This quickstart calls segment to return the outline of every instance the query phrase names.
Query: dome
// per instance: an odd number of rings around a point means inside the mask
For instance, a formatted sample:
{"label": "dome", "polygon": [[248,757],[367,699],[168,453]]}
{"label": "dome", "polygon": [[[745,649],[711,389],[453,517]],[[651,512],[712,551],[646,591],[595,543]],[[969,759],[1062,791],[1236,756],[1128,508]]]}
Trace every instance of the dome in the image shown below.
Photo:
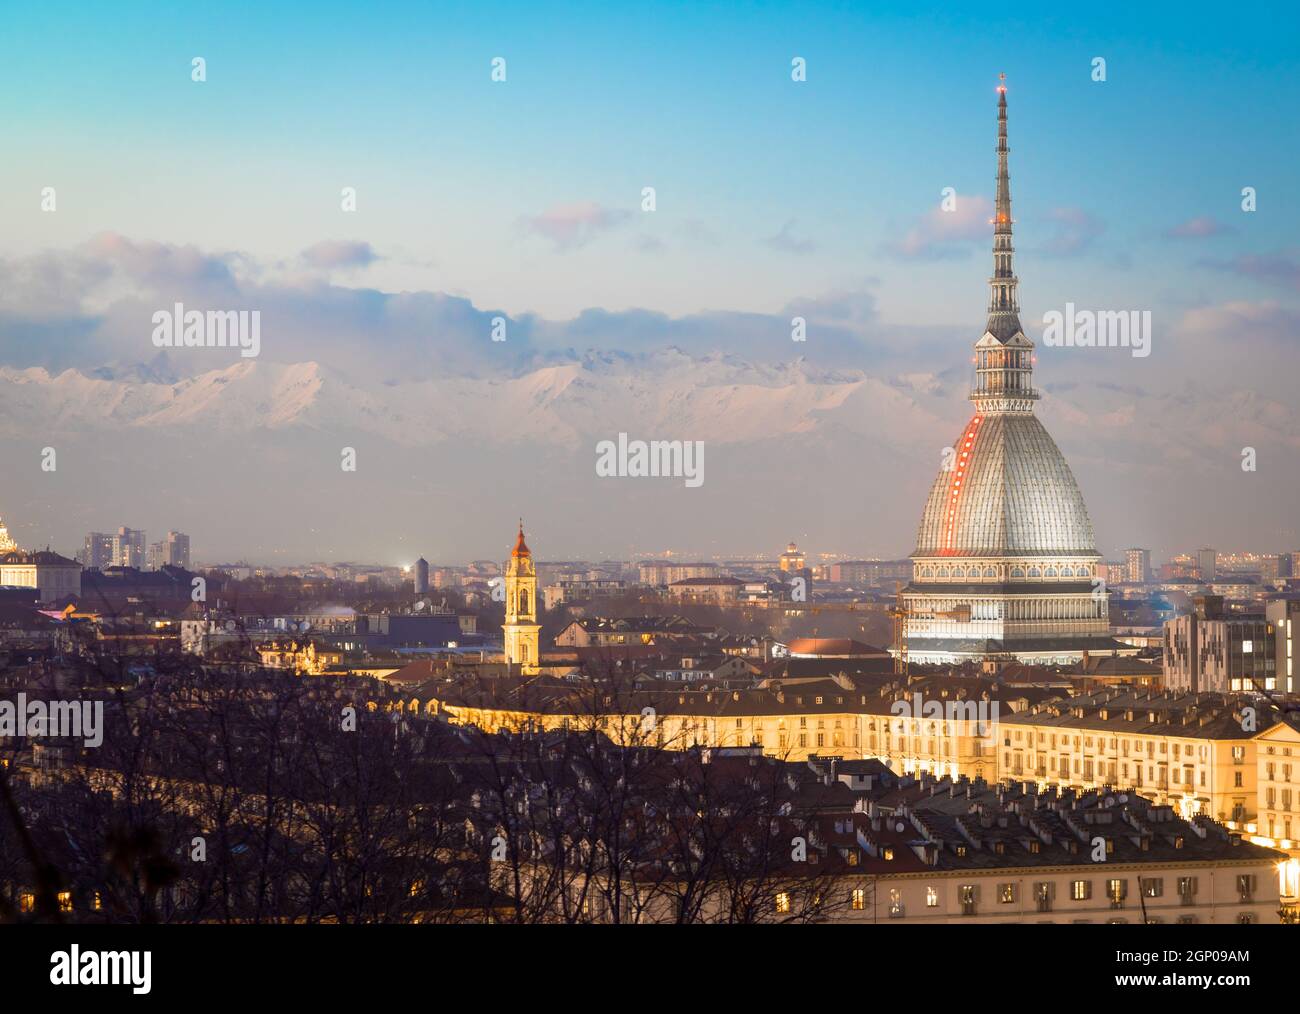
{"label": "dome", "polygon": [[1031,412],[973,416],[955,446],[956,454],[951,469],[941,470],[927,500],[913,557],[942,556],[980,557],[1048,555],[1096,555],[1093,529],[1081,494],[1064,457],[1040,421]]}

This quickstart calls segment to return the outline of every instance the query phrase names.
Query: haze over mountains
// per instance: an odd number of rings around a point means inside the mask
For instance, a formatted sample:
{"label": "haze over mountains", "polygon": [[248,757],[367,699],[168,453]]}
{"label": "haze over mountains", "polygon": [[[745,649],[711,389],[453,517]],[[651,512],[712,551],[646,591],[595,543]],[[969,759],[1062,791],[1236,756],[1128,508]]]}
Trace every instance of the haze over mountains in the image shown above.
{"label": "haze over mountains", "polygon": [[[692,354],[669,347],[646,353],[593,351],[510,373],[388,381],[310,361],[282,363],[209,349],[210,367],[177,377],[165,358],[89,370],[0,367],[0,454],[10,480],[3,510],[21,544],[65,538],[55,546],[70,552],[85,531],[127,524],[156,531],[175,526],[192,532],[204,559],[242,557],[273,562],[342,558],[404,563],[420,554],[445,562],[501,554],[502,533],[523,513],[544,558],[630,556],[670,549],[700,555],[772,552],[774,539],[797,538],[814,550],[897,557],[910,551],[921,504],[948,445],[968,415],[964,357],[954,348],[950,370],[877,376],[863,370],[817,368],[805,359],[762,364],[731,353]],[[1190,503],[1234,526],[1253,517],[1285,547],[1286,487],[1275,467],[1247,475],[1238,467],[1240,440],[1294,456],[1299,428],[1294,410],[1255,391],[1229,391],[1209,402],[1182,392],[1142,395],[1112,384],[1052,382],[1069,373],[1057,350],[1044,350],[1047,395],[1039,410],[1080,480],[1104,552],[1114,554],[1144,528],[1199,543],[1180,506]],[[678,479],[596,478],[595,444],[624,432],[633,438],[705,441],[705,484],[690,490]],[[1253,482],[1236,502],[1206,497],[1211,487]],[[58,451],[58,471],[41,474],[38,454],[47,445]],[[342,448],[356,448],[357,472],[340,469]]]}

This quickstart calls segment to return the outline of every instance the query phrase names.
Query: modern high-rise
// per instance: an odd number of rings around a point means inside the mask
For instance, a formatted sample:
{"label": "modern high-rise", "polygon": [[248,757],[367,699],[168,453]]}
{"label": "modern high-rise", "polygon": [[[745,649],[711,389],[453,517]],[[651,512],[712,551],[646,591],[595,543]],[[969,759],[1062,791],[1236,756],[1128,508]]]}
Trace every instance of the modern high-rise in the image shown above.
{"label": "modern high-rise", "polygon": [[1288,694],[1300,692],[1300,680],[1296,671],[1297,641],[1300,641],[1300,599],[1290,598],[1279,598],[1265,604],[1265,615],[1274,632],[1275,660],[1275,671],[1278,678],[1278,689]]}
{"label": "modern high-rise", "polygon": [[414,566],[413,583],[413,590],[415,594],[426,594],[429,590],[429,566],[428,561],[421,557],[416,562]]}
{"label": "modern high-rise", "polygon": [[927,498],[913,555],[913,580],[902,593],[908,656],[913,661],[947,663],[991,657],[1015,658],[1026,662],[1065,663],[1079,660],[1085,651],[1110,651],[1122,648],[1109,636],[1108,593],[1097,577],[1098,555],[1092,527],[1081,493],[1062,454],[1033,411],[1039,395],[1033,388],[1034,343],[1024,333],[1018,316],[1017,277],[1013,268],[1012,221],[1008,161],[1006,89],[998,87],[997,181],[993,238],[993,268],[986,330],[975,344],[974,381],[970,396],[975,412],[958,437]]}
{"label": "modern high-rise", "polygon": [[1228,693],[1278,690],[1277,628],[1268,615],[1233,613],[1225,610],[1223,595],[1205,595],[1195,597],[1193,610],[1164,623],[1164,688],[1175,691]]}
{"label": "modern high-rise", "polygon": [[1217,579],[1217,554],[1214,548],[1201,548],[1197,555],[1199,572],[1202,581],[1208,583]]}
{"label": "modern high-rise", "polygon": [[145,531],[121,527],[111,538],[111,565],[144,569],[146,564]]}
{"label": "modern high-rise", "polygon": [[164,539],[150,545],[148,555],[148,570],[158,570],[165,566],[170,566],[188,570],[190,566],[190,543],[189,536],[175,531],[169,531]]}
{"label": "modern high-rise", "polygon": [[1138,548],[1131,548],[1125,551],[1125,580],[1130,583],[1148,583],[1151,577],[1150,550]]}
{"label": "modern high-rise", "polygon": [[99,532],[91,532],[85,537],[83,550],[80,556],[80,561],[84,567],[97,569],[101,570],[113,564],[113,535]]}
{"label": "modern high-rise", "polygon": [[521,520],[516,544],[507,567],[504,582],[505,595],[504,652],[507,663],[519,665],[524,675],[538,673],[540,625],[536,621],[536,597],[537,579],[531,552],[526,543]]}

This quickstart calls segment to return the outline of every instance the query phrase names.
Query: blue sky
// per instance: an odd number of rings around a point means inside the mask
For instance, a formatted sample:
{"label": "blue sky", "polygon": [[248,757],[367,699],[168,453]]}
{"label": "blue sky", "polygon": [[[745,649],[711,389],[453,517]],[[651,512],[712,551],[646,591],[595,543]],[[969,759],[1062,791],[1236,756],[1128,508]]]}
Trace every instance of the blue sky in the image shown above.
{"label": "blue sky", "polygon": [[[1262,548],[1300,547],[1283,503],[1298,496],[1293,380],[1300,365],[1300,218],[1294,198],[1300,95],[1294,7],[1090,4],[1068,12],[1037,4],[971,4],[920,15],[908,4],[412,4],[319,4],[15,5],[0,36],[0,367],[72,369],[113,377],[153,357],[145,324],[153,307],[181,298],[216,305],[260,305],[271,316],[263,360],[281,364],[307,362],[379,385],[446,375],[510,376],[585,353],[649,355],[672,343],[693,357],[725,352],[768,370],[802,354],[810,371],[859,370],[897,391],[927,390],[936,426],[956,432],[965,415],[964,376],[986,303],[997,74],[1007,73],[1017,257],[1025,329],[1064,304],[1154,311],[1155,353],[1145,360],[1041,351],[1040,385],[1062,400],[1043,409],[1082,482],[1105,549],[1238,538],[1245,501]],[[879,544],[857,547],[851,510],[806,526],[828,551],[905,553],[936,456],[927,443],[873,463],[899,485],[899,520],[882,519]],[[1178,489],[1161,470],[1213,446],[1219,467],[1250,441],[1276,441],[1269,491],[1193,496],[1219,482],[1203,470]],[[79,511],[30,536],[77,539],[77,529],[141,521],[93,520],[88,487],[68,486]],[[590,523],[567,506],[554,531],[567,553],[589,549]],[[699,549],[749,549],[788,538],[756,520],[744,546],[728,547],[725,522]],[[1134,517],[1117,508],[1152,486],[1173,498]],[[512,343],[495,348],[479,338],[495,313],[511,319]],[[801,311],[814,323],[810,342],[791,353],[787,319]],[[22,398],[3,421],[38,440],[49,419],[23,418]],[[44,509],[40,492],[20,486],[4,515]],[[201,548],[204,518],[160,517],[149,526],[192,528]],[[192,375],[214,362],[175,359],[157,377]],[[957,214],[938,210],[943,187],[956,189]],[[340,211],[342,187],[357,188],[357,212]],[[42,187],[57,189],[57,213],[40,210]],[[144,513],[124,489],[110,510]],[[1242,187],[1257,188],[1258,211],[1241,211]],[[791,81],[791,58],[807,60],[807,81]],[[490,80],[492,58],[506,58],[507,81]],[[641,211],[642,187],[656,188],[657,210]],[[191,81],[192,58],[206,60],[207,81]],[[389,547],[371,541],[350,551],[380,557]],[[1093,58],[1106,59],[1106,81],[1092,81]],[[211,552],[240,553],[235,533]],[[685,536],[664,527],[653,546]],[[465,453],[493,454],[470,436]]]}
{"label": "blue sky", "polygon": [[[936,205],[945,185],[970,198],[992,193],[993,91],[999,69],[1009,74],[1014,188],[1022,251],[1052,244],[1055,208],[1077,209],[1096,223],[1085,256],[1022,263],[1027,308],[1068,298],[1185,300],[1221,278],[1196,264],[1203,250],[1173,248],[1161,234],[1186,220],[1209,215],[1238,229],[1219,254],[1283,246],[1295,232],[1287,172],[1297,163],[1295,14],[1205,5],[1088,5],[1078,13],[1052,13],[1027,4],[974,5],[920,19],[905,4],[657,5],[622,13],[602,4],[377,4],[365,10],[319,3],[221,5],[220,13],[149,5],[26,5],[12,12],[0,51],[9,182],[0,246],[7,254],[76,242],[99,231],[278,258],[324,238],[367,239],[384,257],[366,280],[385,287],[454,290],[481,304],[564,317],[587,307],[774,310],[797,297],[878,278],[881,310],[889,319],[963,323],[982,302],[983,265],[961,257],[938,263],[887,256],[887,247]],[[563,256],[519,224],[549,209],[590,202],[632,216]],[[42,216],[30,196],[49,184],[59,188],[60,214]],[[1241,185],[1259,188],[1262,212],[1247,220],[1237,207]],[[358,214],[344,217],[336,195],[343,185],[359,188]],[[207,59],[208,82],[194,85],[188,72],[192,55]],[[640,213],[640,189],[656,186],[659,211]],[[488,80],[493,56],[507,58],[507,83]],[[808,60],[808,81],[790,81],[790,58]],[[1107,58],[1107,82],[1090,81],[1090,59]],[[935,289],[967,298],[936,301]]]}

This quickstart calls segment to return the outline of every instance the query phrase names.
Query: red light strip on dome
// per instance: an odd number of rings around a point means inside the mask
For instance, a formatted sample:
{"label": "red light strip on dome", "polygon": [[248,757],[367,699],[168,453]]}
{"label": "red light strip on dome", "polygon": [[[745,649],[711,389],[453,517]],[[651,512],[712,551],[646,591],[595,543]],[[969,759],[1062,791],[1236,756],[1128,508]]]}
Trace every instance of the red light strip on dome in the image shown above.
{"label": "red light strip on dome", "polygon": [[969,423],[962,437],[953,466],[954,475],[949,486],[949,495],[946,507],[944,553],[953,553],[953,537],[958,504],[977,433],[982,416],[977,413]]}

